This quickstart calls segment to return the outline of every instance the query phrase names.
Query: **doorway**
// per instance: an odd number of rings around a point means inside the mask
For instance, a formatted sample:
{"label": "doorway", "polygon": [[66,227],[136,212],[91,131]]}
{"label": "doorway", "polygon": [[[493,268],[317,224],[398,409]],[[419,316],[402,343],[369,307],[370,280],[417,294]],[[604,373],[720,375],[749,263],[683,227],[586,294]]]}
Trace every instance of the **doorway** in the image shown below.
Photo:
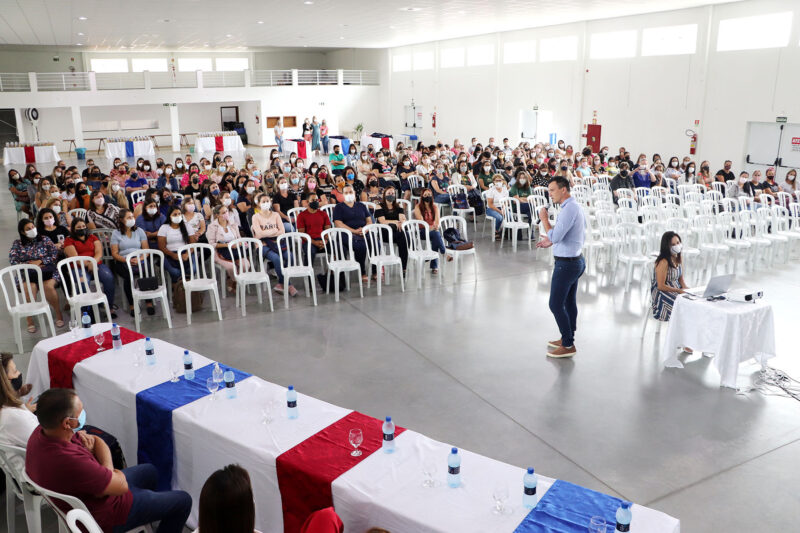
{"label": "doorway", "polygon": [[[234,123],[234,124],[239,122],[239,106],[220,106],[221,124],[221,130],[231,130],[237,127],[232,125],[229,123]],[[228,124],[226,127],[226,123]]]}
{"label": "doorway", "polygon": [[19,139],[17,133],[17,127],[15,115],[13,109],[0,109],[0,144],[4,145],[8,142],[17,142]]}

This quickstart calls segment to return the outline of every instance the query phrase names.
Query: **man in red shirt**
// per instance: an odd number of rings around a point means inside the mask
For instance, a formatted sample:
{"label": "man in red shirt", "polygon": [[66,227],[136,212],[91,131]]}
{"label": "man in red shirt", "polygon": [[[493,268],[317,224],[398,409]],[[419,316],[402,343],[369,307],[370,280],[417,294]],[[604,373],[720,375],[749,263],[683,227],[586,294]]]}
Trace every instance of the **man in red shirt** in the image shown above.
{"label": "man in red shirt", "polygon": [[[49,389],[38,400],[36,415],[40,425],[30,436],[27,446],[25,468],[31,479],[44,488],[79,498],[86,506],[105,533],[121,533],[136,527],[160,521],[157,533],[181,533],[192,506],[191,497],[184,491],[153,492],[158,474],[154,466],[149,464],[140,465],[120,471],[114,469],[109,448],[101,439],[81,431],[86,417],[81,400],[72,389]],[[65,503],[63,510],[69,510]]]}
{"label": "man in red shirt", "polygon": [[299,214],[297,220],[297,228],[299,232],[308,234],[310,236],[312,245],[310,263],[313,265],[317,253],[324,252],[324,244],[321,238],[321,233],[332,226],[327,214],[323,211],[319,210],[320,205],[317,194],[309,194],[308,199],[308,208]]}

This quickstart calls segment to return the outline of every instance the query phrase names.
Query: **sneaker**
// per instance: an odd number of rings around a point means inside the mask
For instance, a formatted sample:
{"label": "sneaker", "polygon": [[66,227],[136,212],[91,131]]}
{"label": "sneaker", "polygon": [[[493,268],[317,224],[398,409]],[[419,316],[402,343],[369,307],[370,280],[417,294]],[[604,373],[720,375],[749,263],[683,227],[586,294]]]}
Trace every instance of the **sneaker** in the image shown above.
{"label": "sneaker", "polygon": [[284,293],[284,289],[282,284],[276,284],[274,287],[274,291],[279,294],[283,294]]}
{"label": "sneaker", "polygon": [[562,341],[563,340],[559,339],[558,340],[550,341],[548,343],[548,348],[556,349],[562,346]]}
{"label": "sneaker", "polygon": [[576,349],[574,345],[570,347],[561,346],[547,353],[547,357],[558,358],[566,358],[573,357],[576,353]]}
{"label": "sneaker", "polygon": [[289,286],[288,291],[290,296],[294,297],[296,296],[298,292],[296,288],[294,286],[290,285]]}

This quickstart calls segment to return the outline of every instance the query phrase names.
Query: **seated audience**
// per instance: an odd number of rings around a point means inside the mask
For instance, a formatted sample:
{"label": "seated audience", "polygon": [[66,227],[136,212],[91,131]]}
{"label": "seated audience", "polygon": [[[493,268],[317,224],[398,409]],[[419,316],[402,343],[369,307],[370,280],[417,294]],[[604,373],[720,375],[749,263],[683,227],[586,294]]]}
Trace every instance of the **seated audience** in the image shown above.
{"label": "seated audience", "polygon": [[[422,193],[420,201],[414,211],[414,219],[423,220],[429,225],[429,235],[422,235],[422,239],[429,238],[430,240],[432,249],[440,254],[444,254],[445,250],[443,241],[439,231],[439,209],[434,205],[433,198],[433,194],[430,189],[426,189]],[[438,260],[434,260],[429,263],[433,274],[438,274]],[[501,182],[503,178],[496,175]]]}
{"label": "seated audience", "polygon": [[189,257],[185,253],[184,257],[179,257],[177,252],[182,247],[189,244],[197,242],[197,237],[193,234],[193,229],[185,224],[183,218],[180,206],[174,206],[170,208],[168,216],[168,222],[162,225],[157,232],[158,248],[165,254],[165,261],[164,265],[174,284],[182,281],[181,274],[181,262],[184,263],[185,268],[194,268],[193,265],[189,265]]}
{"label": "seated audience", "polygon": [[297,231],[308,234],[311,239],[311,255],[310,262],[313,266],[317,253],[324,252],[324,244],[321,237],[321,233],[332,226],[328,216],[324,211],[320,210],[321,205],[317,195],[312,192],[308,197],[307,209],[301,212],[297,218]]}
{"label": "seated audience", "polygon": [[227,275],[227,289],[229,293],[235,291],[234,268],[234,261],[239,261],[240,257],[233,257],[228,246],[229,243],[241,237],[238,226],[231,223],[229,216],[229,207],[221,204],[214,206],[212,213],[212,221],[209,225],[206,231],[207,242],[216,249],[214,259],[216,263],[221,265],[225,268]]}
{"label": "seated audience", "polygon": [[[111,311],[112,318],[117,318],[116,311],[117,307],[114,302],[115,290],[115,283],[114,276],[109,267],[103,263],[103,249],[102,244],[96,235],[90,234],[86,222],[76,217],[72,220],[70,235],[64,241],[64,252],[67,257],[91,257],[95,259],[97,264],[97,274],[103,291],[107,298]],[[90,279],[82,281],[87,282],[91,281],[92,272],[87,261],[86,271]],[[76,270],[77,274],[82,271]]]}
{"label": "seated audience", "polygon": [[[123,280],[123,287],[129,306],[129,315],[134,316],[132,288],[132,281],[126,260],[127,256],[140,250],[149,248],[148,240],[144,230],[136,226],[136,221],[132,211],[125,209],[120,210],[118,226],[111,235],[111,254],[114,260],[113,271]],[[155,312],[152,301],[147,301],[147,314],[152,316]],[[131,264],[136,268],[138,259],[134,257]]]}
{"label": "seated audience", "polygon": [[98,190],[91,193],[90,198],[90,207],[87,213],[88,226],[90,230],[97,229],[116,229],[117,226],[120,209],[114,205],[106,202],[105,196]]}
{"label": "seated audience", "polygon": [[64,240],[69,236],[69,230],[65,226],[60,224],[55,211],[49,207],[45,207],[38,211],[36,226],[38,234],[49,238],[55,245],[59,252],[59,259],[63,257]]}
{"label": "seated audience", "polygon": [[505,183],[501,175],[495,174],[493,182],[493,186],[486,194],[487,206],[486,211],[486,215],[494,219],[495,238],[498,239],[501,237],[500,233],[504,215],[503,216],[504,209],[501,205],[501,201],[509,196],[509,192],[505,187]]}
{"label": "seated audience", "polygon": [[[392,233],[392,242],[398,246],[398,254],[401,261],[404,276],[407,268],[408,254],[407,242],[402,232],[402,223],[407,220],[405,213],[401,205],[397,203],[397,196],[396,189],[390,185],[384,191],[384,195],[375,214],[378,223],[388,225]],[[384,242],[388,242],[389,235],[382,235]]]}
{"label": "seated audience", "polygon": [[[280,261],[281,254],[286,262],[289,257],[289,250],[279,250],[277,241],[278,237],[286,233],[285,224],[282,220],[280,214],[271,208],[277,203],[267,195],[262,193],[256,196],[256,202],[251,222],[251,229],[254,238],[261,240],[264,244],[262,253],[274,266],[278,278],[278,282],[273,289],[281,295],[284,290],[284,281]],[[297,290],[290,284],[287,290],[291,296],[296,296]]]}
{"label": "seated audience", "polygon": [[342,196],[343,201],[337,204],[333,211],[333,222],[335,227],[346,229],[352,233],[352,242],[355,259],[361,266],[362,279],[366,282],[366,243],[363,237],[363,227],[373,222],[369,212],[366,206],[360,202],[356,202],[356,196],[355,189],[349,185],[343,187]]}

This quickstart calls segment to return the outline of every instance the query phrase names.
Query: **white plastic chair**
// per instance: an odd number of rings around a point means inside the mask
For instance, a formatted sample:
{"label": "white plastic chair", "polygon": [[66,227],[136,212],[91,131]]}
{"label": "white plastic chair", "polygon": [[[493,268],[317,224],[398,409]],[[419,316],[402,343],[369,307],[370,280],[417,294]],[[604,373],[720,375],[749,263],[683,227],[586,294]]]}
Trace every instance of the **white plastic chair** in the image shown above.
{"label": "white plastic chair", "polygon": [[456,208],[455,198],[462,194],[467,198],[468,192],[465,186],[460,184],[453,184],[447,187],[447,192],[450,198],[451,206],[453,214],[454,215],[465,217],[470,213],[473,217],[473,227],[476,232],[477,230],[477,219],[474,207],[470,206],[466,208]]}
{"label": "white plastic chair", "polygon": [[146,195],[146,191],[144,190],[138,190],[131,193],[131,199],[134,205],[144,201]]}
{"label": "white plastic chair", "polygon": [[357,274],[361,296],[363,299],[363,285],[361,275],[361,266],[355,259],[352,243],[352,233],[348,230],[341,228],[330,228],[322,232],[321,238],[325,246],[326,259],[327,263],[327,278],[326,285],[330,283],[330,276],[334,274],[335,301],[339,302],[339,278],[341,273],[346,273],[346,283],[349,291],[350,285],[349,273],[355,271]]}
{"label": "white plastic chair", "polygon": [[184,197],[183,193],[173,192],[172,197],[173,195],[173,201],[176,205],[180,205],[182,206],[184,201]]}
{"label": "white plastic chair", "polygon": [[[71,314],[73,320],[79,321],[81,317],[81,309],[88,306],[92,306],[96,322],[100,322],[99,305],[104,307],[109,322],[113,322],[107,298],[101,289],[98,274],[98,266],[96,261],[93,257],[77,256],[64,259],[58,262],[57,267],[61,277],[64,282],[67,300],[70,306]],[[90,272],[96,288],[92,289],[88,280]],[[87,262],[91,264],[89,268],[85,267]]]}
{"label": "white plastic chair", "polygon": [[333,214],[336,204],[326,204],[328,205],[321,206],[320,209],[327,214],[332,226],[334,223],[334,218]]}
{"label": "white plastic chair", "polygon": [[[408,251],[408,266],[406,274],[406,284],[413,264],[416,271],[418,288],[422,287],[422,272],[425,263],[440,259],[440,254],[432,249],[429,229],[429,225],[424,220],[411,220],[403,223],[401,228],[407,243]],[[442,279],[442,269],[439,269],[439,282],[441,285]]]}
{"label": "white plastic chair", "polygon": [[408,178],[408,184],[411,191],[411,200],[419,203],[420,197],[413,194],[413,190],[416,188],[421,188],[425,187],[425,182],[424,178],[418,175],[409,175]]}
{"label": "white plastic chair", "polygon": [[528,245],[531,250],[531,241],[530,234],[531,228],[522,218],[520,207],[520,203],[518,199],[509,197],[501,199],[500,206],[503,210],[503,221],[501,227],[501,242],[500,247],[502,248],[504,242],[506,230],[511,231],[512,247],[515,252],[517,251],[518,231],[523,230],[528,232]]}
{"label": "white plastic chair", "polygon": [[103,533],[102,530],[91,515],[87,512],[81,509],[71,509],[66,516],[67,523],[71,533],[84,533],[84,531],[91,533]]}
{"label": "white plastic chair", "polygon": [[76,217],[82,220],[87,221],[88,219],[87,210],[83,208],[77,208],[68,211],[68,215],[71,217],[75,218]]}
{"label": "white plastic chair", "polygon": [[[167,285],[165,281],[164,256],[160,250],[142,249],[133,252],[126,256],[126,261],[131,281],[131,288],[133,299],[134,314],[136,331],[140,331],[141,312],[139,303],[143,300],[151,300],[160,299],[163,314],[170,328],[172,328],[171,314],[169,308]],[[140,290],[138,287],[139,279],[153,277],[159,281],[158,288],[151,290]],[[137,267],[132,262],[135,257],[137,263]]]}
{"label": "white plastic chair", "polygon": [[369,215],[374,221],[375,219],[375,214],[378,209],[379,209],[379,205],[377,203],[368,201],[361,201],[360,203],[364,205],[368,209]]}
{"label": "white plastic chair", "polygon": [[411,220],[412,216],[412,201],[401,198],[396,199],[397,204],[402,206],[407,220]]}
{"label": "white plastic chair", "polygon": [[284,280],[284,291],[285,309],[289,307],[288,293],[289,279],[294,278],[304,278],[306,297],[309,297],[309,283],[313,297],[313,304],[317,306],[316,287],[313,266],[310,261],[311,253],[311,238],[307,233],[291,232],[280,235],[277,240],[278,249],[282,250],[285,245],[289,255],[285,258],[283,253],[279,253],[282,273]]}
{"label": "white plastic chair", "polygon": [[[177,254],[180,259],[181,277],[184,288],[186,305],[187,325],[191,325],[192,310],[191,305],[191,292],[211,292],[212,300],[211,299],[212,310],[216,310],[220,321],[222,317],[219,293],[215,267],[207,265],[206,258],[210,258],[213,266],[214,246],[204,243],[192,243],[179,248]],[[182,259],[185,253],[188,257],[186,262]],[[190,271],[186,271],[188,260]]]}
{"label": "white plastic chair", "polygon": [[[476,250],[474,247],[466,250],[457,250],[445,247],[445,256],[453,258],[454,273],[453,280],[454,285],[457,281],[459,270],[459,262],[464,258],[468,256],[472,256],[475,280],[477,284],[478,278],[478,266]],[[440,233],[444,235],[445,230],[449,228],[455,228],[459,233],[463,240],[468,240],[467,229],[467,222],[463,217],[455,215],[440,217]],[[447,261],[443,264],[443,268],[447,265]]]}
{"label": "white plastic chair", "polygon": [[295,231],[298,229],[297,223],[297,218],[301,212],[305,211],[307,209],[304,207],[295,207],[297,208],[292,208],[286,213],[289,218],[291,224]]}
{"label": "white plastic chair", "polygon": [[103,250],[102,261],[108,264],[113,264],[114,259],[111,250],[111,235],[113,234],[114,230],[106,228],[97,228],[90,231],[90,234],[95,235],[100,242]]}
{"label": "white plastic chair", "polygon": [[265,267],[263,255],[263,242],[254,238],[239,238],[228,243],[229,252],[232,258],[239,258],[233,262],[234,276],[236,283],[236,306],[241,304],[242,316],[246,316],[246,303],[247,287],[252,285],[256,287],[258,304],[262,305],[262,285],[266,285],[266,293],[269,299],[270,311],[274,312],[270,281]]}
{"label": "white plastic chair", "polygon": [[[0,444],[0,467],[5,475],[6,487],[6,509],[8,532],[16,532],[16,503],[19,498],[23,503],[29,532],[41,533],[41,521],[40,510],[43,503],[42,497],[31,491],[22,478],[22,473],[26,451],[24,448]],[[22,461],[18,469],[14,464],[15,457]]]}
{"label": "white plastic chair", "polygon": [[[644,300],[646,303],[644,310],[643,324],[641,334],[641,339],[644,339],[645,334],[648,324],[651,320],[657,322],[657,328],[656,335],[658,336],[665,321],[655,319],[652,314],[652,292],[648,290],[648,295]],[[643,274],[643,279],[648,279],[648,285],[652,283],[655,272],[655,262],[651,261],[645,265],[645,268]]]}
{"label": "white plastic chair", "polygon": [[[642,231],[639,225],[627,223],[623,223],[618,225],[616,229],[619,246],[619,252],[616,259],[618,264],[619,262],[626,264],[625,292],[629,290],[634,268],[638,266],[644,267],[651,259],[642,253]],[[615,281],[617,268],[615,268],[612,277],[612,285]]]}
{"label": "white plastic chair", "polygon": [[[363,227],[363,235],[366,242],[367,254],[367,263],[370,268],[374,266],[378,272],[377,285],[377,295],[381,296],[381,288],[382,282],[380,274],[383,272],[385,275],[386,286],[390,284],[390,268],[394,266],[399,267],[400,275],[401,289],[404,293],[404,282],[402,270],[402,262],[399,256],[395,253],[393,237],[394,233],[389,225],[385,224],[371,224]],[[368,290],[371,286],[371,277],[368,277]],[[388,234],[388,242],[384,242],[383,236]]]}
{"label": "white plastic chair", "polygon": [[[19,353],[23,353],[20,319],[27,317],[37,317],[41,331],[46,336],[47,332],[45,324],[49,324],[53,336],[56,332],[50,308],[45,296],[41,267],[29,264],[20,264],[7,267],[0,270],[0,282],[8,311],[11,316],[15,339]],[[38,290],[35,295],[32,281],[37,284]],[[13,302],[10,295],[13,294]]]}

